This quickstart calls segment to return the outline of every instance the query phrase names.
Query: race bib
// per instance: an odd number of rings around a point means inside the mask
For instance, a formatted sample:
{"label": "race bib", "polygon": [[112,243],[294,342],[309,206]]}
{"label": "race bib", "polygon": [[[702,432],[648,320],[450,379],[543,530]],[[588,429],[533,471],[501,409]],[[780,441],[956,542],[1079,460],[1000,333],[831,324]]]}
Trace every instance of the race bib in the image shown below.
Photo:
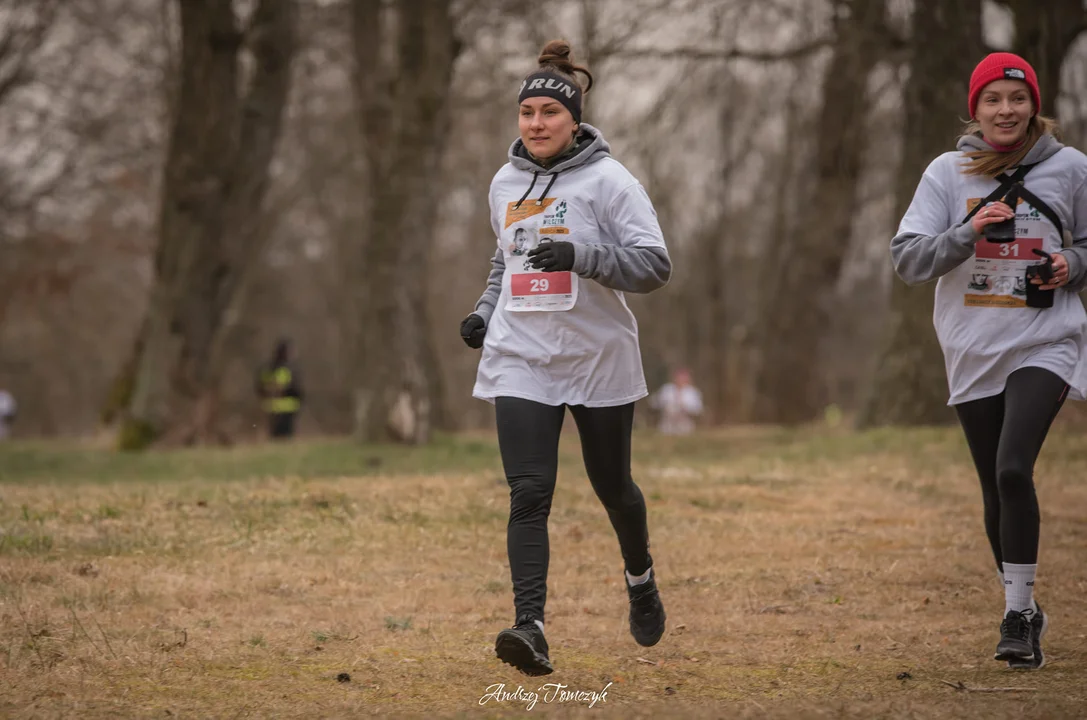
{"label": "race bib", "polygon": [[529,311],[568,311],[576,305],[578,285],[578,276],[572,272],[541,272],[527,266],[527,260],[523,255],[508,257],[506,267],[510,293],[506,308],[512,311],[524,312]]}
{"label": "race bib", "polygon": [[1045,222],[1026,204],[1020,201],[1016,218],[1016,240],[1005,243],[994,243],[983,238],[977,241],[968,284],[964,294],[964,305],[971,307],[992,307],[1015,308],[1026,307],[1026,268],[1044,261],[1033,250],[1044,250]]}
{"label": "race bib", "polygon": [[520,205],[509,203],[503,233],[499,241],[503,248],[506,267],[505,279],[510,296],[505,308],[517,312],[547,312],[568,311],[575,306],[578,293],[578,276],[572,272],[543,272],[529,267],[527,255],[543,241],[570,234],[567,224],[568,205],[566,201],[548,197],[539,204]]}

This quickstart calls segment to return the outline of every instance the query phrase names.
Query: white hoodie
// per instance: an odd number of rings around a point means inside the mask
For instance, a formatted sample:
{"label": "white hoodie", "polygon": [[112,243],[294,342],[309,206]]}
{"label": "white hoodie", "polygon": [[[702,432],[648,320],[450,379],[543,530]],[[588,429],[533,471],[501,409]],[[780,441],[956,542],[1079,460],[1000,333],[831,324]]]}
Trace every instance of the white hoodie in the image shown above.
{"label": "white hoodie", "polygon": [[[1073,238],[1073,246],[1062,249],[1063,240],[1051,222],[1021,199],[1016,216],[1017,242],[1004,244],[989,243],[975,234],[970,224],[961,222],[973,206],[999,186],[995,179],[962,174],[965,151],[990,148],[976,136],[960,137],[958,152],[944,153],[928,166],[890,247],[896,273],[911,286],[938,278],[933,320],[945,359],[951,405],[1000,394],[1010,373],[1026,365],[1051,370],[1070,386],[1069,397],[1081,400],[1087,397],[1087,315],[1078,294],[1087,281],[1087,156],[1045,134],[1024,158],[1024,164],[1040,163],[1026,175],[1024,186],[1053,209]],[[1061,251],[1069,265],[1069,284],[1056,290],[1052,308],[1043,309],[1024,306],[1021,282],[1026,266],[1042,261],[1029,250],[1033,245],[1051,253]]]}
{"label": "white hoodie", "polygon": [[0,389],[0,440],[6,439],[9,435],[9,425],[15,419],[17,406],[13,396],[6,390]]}
{"label": "white hoodie", "polygon": [[[599,131],[583,122],[576,147],[547,169],[532,161],[519,138],[510,146],[509,160],[492,179],[489,197],[491,219],[498,246],[487,288],[474,309],[487,325],[473,396],[492,402],[497,397],[510,396],[552,405],[616,406],[633,402],[648,395],[640,356],[637,323],[624,298],[624,291],[646,293],[664,286],[670,277],[671,265],[654,208],[640,182],[615,159]],[[573,242],[576,254],[572,273],[535,273],[524,267],[525,253],[547,239]]]}

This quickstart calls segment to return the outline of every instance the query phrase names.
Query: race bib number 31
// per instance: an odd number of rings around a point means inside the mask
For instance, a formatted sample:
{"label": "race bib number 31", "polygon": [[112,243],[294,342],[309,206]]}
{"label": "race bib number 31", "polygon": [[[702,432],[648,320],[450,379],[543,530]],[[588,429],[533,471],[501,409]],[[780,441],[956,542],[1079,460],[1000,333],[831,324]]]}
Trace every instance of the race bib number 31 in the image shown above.
{"label": "race bib number 31", "polygon": [[971,277],[964,298],[964,305],[972,307],[986,307],[1017,308],[1026,306],[1026,284],[1025,271],[1027,266],[1037,264],[1040,258],[1032,251],[1043,247],[1042,237],[1021,237],[1012,242],[996,243],[980,240],[976,244]]}
{"label": "race bib number 31", "polygon": [[981,240],[975,246],[975,254],[977,258],[985,260],[1025,260],[1035,264],[1040,258],[1032,252],[1036,249],[1041,250],[1043,242],[1041,238],[1021,238],[1012,242],[996,243]]}

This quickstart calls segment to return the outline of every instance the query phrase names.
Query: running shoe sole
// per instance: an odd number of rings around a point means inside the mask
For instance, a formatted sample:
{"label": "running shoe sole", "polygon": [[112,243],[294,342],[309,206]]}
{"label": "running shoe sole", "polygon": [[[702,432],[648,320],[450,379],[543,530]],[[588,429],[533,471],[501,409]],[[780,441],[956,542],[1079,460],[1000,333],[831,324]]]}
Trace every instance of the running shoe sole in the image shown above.
{"label": "running shoe sole", "polygon": [[548,659],[536,651],[534,647],[518,634],[507,631],[501,631],[496,640],[495,651],[499,659],[523,673],[529,676],[540,676],[549,674],[553,672],[553,667]]}

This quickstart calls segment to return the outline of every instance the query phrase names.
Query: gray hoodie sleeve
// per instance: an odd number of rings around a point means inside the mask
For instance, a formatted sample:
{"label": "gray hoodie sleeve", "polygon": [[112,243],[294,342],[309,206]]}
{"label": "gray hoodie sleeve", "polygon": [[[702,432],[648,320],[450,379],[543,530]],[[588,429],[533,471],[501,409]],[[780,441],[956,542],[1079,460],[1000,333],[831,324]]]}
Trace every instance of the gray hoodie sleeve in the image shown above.
{"label": "gray hoodie sleeve", "polygon": [[978,238],[970,224],[956,224],[946,231],[936,235],[929,235],[913,232],[901,232],[892,239],[891,246],[891,253],[895,271],[901,279],[909,285],[919,285],[938,278],[955,268],[974,254],[974,246]]}
{"label": "gray hoodie sleeve", "polygon": [[612,200],[601,219],[601,226],[617,244],[593,243],[574,243],[575,257],[573,271],[583,278],[594,280],[608,288],[626,292],[648,293],[663,287],[670,278],[672,267],[655,210],[646,192],[640,183],[635,183],[622,191]]}
{"label": "gray hoodie sleeve", "polygon": [[1077,190],[1073,196],[1072,209],[1072,217],[1073,221],[1071,229],[1072,243],[1071,247],[1065,248],[1061,252],[1069,265],[1069,282],[1064,286],[1067,290],[1078,293],[1084,290],[1087,285],[1087,182],[1080,180],[1077,184]]}
{"label": "gray hoodie sleeve", "polygon": [[896,274],[909,285],[918,285],[941,277],[972,256],[978,238],[971,225],[955,222],[949,226],[950,210],[948,206],[948,195],[936,178],[934,162],[925,172],[908,209],[890,246],[891,257]]}
{"label": "gray hoodie sleeve", "polygon": [[489,274],[485,291],[476,303],[474,313],[483,318],[485,325],[489,325],[490,319],[501,295],[503,278],[505,269],[504,255],[502,249],[498,248],[492,260],[492,268]]}

